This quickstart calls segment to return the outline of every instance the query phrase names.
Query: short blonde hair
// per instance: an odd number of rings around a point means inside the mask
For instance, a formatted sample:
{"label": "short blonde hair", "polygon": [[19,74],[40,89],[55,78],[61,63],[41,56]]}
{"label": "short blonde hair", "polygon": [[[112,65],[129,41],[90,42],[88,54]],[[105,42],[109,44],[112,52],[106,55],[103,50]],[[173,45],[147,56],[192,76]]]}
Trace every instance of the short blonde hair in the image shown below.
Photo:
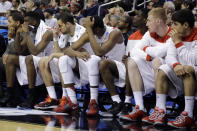
{"label": "short blonde hair", "polygon": [[165,9],[160,7],[156,8],[153,8],[148,14],[148,15],[152,15],[152,16],[160,19],[163,20],[164,23],[166,23],[167,19],[167,15]]}

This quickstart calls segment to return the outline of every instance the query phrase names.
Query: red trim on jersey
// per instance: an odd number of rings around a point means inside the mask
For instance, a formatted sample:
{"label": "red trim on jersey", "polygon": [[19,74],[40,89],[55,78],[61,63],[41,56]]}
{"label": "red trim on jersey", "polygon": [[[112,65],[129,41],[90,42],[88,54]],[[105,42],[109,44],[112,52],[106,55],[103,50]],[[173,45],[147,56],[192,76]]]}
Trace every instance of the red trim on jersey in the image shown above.
{"label": "red trim on jersey", "polygon": [[137,31],[129,36],[128,40],[141,40],[143,36],[140,31],[141,30],[137,30]]}
{"label": "red trim on jersey", "polygon": [[171,30],[171,28],[170,26],[165,36],[163,37],[161,37],[155,33],[150,33],[150,36],[156,40],[157,41],[162,43],[166,43],[166,41],[171,37],[168,35]]}
{"label": "red trim on jersey", "polygon": [[174,63],[173,66],[174,69],[176,65],[180,65],[180,63],[176,62],[178,63]]}
{"label": "red trim on jersey", "polygon": [[147,54],[146,60],[149,61],[151,61],[151,56]]}
{"label": "red trim on jersey", "polygon": [[197,28],[195,27],[189,36],[182,38],[182,40],[187,42],[191,42],[195,40],[197,40]]}
{"label": "red trim on jersey", "polygon": [[143,49],[144,53],[146,50],[149,46],[145,46]]}
{"label": "red trim on jersey", "polygon": [[182,46],[183,44],[184,43],[180,42],[176,44],[175,47],[178,48]]}

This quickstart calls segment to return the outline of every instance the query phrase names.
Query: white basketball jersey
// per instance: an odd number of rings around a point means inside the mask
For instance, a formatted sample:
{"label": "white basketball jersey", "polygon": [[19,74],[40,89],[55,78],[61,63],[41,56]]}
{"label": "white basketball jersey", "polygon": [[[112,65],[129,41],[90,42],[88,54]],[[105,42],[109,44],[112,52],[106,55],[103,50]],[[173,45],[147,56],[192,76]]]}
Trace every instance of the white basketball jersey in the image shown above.
{"label": "white basketball jersey", "polygon": [[67,45],[67,41],[69,36],[66,34],[67,35],[61,34],[58,39],[58,44],[61,49],[65,47],[66,45],[67,47],[66,43]]}
{"label": "white basketball jersey", "polygon": [[76,41],[84,34],[86,29],[82,26],[76,23],[75,26],[75,31],[73,36],[70,36],[69,34],[68,41],[68,43],[69,41],[71,46],[72,44],[72,43]]}

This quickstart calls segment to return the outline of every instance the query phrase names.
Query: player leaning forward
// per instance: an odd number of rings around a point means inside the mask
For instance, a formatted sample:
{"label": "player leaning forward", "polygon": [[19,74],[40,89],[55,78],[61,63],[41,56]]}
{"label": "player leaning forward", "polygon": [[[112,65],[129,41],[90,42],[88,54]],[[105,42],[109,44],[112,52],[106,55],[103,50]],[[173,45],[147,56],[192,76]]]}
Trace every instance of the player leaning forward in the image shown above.
{"label": "player leaning forward", "polygon": [[[122,57],[125,53],[125,47],[123,42],[123,38],[120,31],[104,25],[102,18],[101,18],[97,16],[92,16],[94,17],[87,17],[86,22],[86,33],[83,34],[80,39],[84,41],[90,42],[90,45],[92,50],[95,55],[91,55],[91,56],[88,60],[84,61],[83,59],[77,59],[78,61],[80,77],[80,82],[81,84],[85,84],[90,83],[90,93],[91,99],[90,101],[88,115],[94,115],[98,113],[97,103],[98,99],[98,95],[99,75],[99,61],[103,58],[121,61]],[[73,70],[76,66],[76,61],[72,58],[66,55],[59,58],[59,67],[64,83],[65,87],[69,89],[73,89],[76,83],[74,75]],[[69,98],[70,103],[68,107],[72,110],[75,110],[77,106],[76,96],[74,91],[73,90],[69,90],[68,92]],[[79,43],[72,47],[72,49],[74,49],[79,46],[84,44],[83,42],[79,42]],[[57,111],[58,112],[67,112],[64,105],[64,107]],[[65,68],[65,64],[66,66],[68,68]]]}

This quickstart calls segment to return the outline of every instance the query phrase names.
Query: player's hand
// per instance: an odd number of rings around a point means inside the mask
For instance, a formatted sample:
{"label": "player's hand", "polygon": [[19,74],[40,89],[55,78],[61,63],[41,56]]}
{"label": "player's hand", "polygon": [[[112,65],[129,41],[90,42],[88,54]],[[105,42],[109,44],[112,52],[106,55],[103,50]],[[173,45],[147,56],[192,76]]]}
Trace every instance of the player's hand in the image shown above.
{"label": "player's hand", "polygon": [[88,16],[86,19],[85,27],[88,28],[92,28],[94,24],[94,17],[92,17]]}
{"label": "player's hand", "polygon": [[76,58],[77,57],[84,60],[85,61],[86,61],[90,58],[90,54],[87,52],[79,52],[76,54]]}
{"label": "player's hand", "polygon": [[178,77],[180,76],[184,76],[186,73],[183,66],[181,65],[177,65],[174,67],[174,71]]}
{"label": "player's hand", "polygon": [[29,31],[28,22],[24,22],[22,25],[22,28],[23,32],[28,33]]}
{"label": "player's hand", "polygon": [[53,30],[53,38],[57,40],[60,35],[60,31],[59,26],[56,26]]}
{"label": "player's hand", "polygon": [[127,60],[130,56],[130,52],[128,52],[128,55],[124,55],[122,58],[122,62],[125,64]]}
{"label": "player's hand", "polygon": [[8,38],[13,38],[15,34],[16,30],[14,27],[9,26],[8,29]]}
{"label": "player's hand", "polygon": [[169,35],[174,43],[175,45],[181,42],[182,41],[181,37],[182,39],[182,35],[180,33],[179,34],[177,30],[173,29],[172,29],[169,34]]}

